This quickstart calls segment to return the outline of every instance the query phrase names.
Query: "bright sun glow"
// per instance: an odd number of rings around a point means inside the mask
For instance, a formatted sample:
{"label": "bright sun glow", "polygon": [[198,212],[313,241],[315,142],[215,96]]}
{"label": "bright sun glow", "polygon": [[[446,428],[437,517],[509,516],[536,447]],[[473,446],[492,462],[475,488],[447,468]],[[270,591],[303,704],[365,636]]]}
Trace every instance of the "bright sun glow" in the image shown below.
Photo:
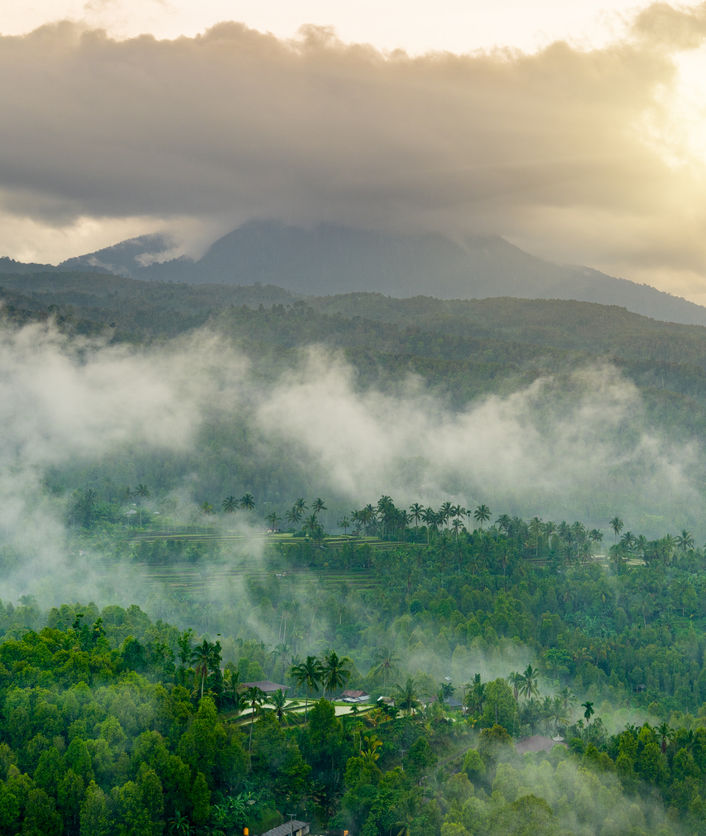
{"label": "bright sun glow", "polygon": [[700,49],[683,53],[677,57],[678,75],[669,105],[673,121],[672,139],[678,143],[680,153],[690,162],[706,163],[706,46]]}

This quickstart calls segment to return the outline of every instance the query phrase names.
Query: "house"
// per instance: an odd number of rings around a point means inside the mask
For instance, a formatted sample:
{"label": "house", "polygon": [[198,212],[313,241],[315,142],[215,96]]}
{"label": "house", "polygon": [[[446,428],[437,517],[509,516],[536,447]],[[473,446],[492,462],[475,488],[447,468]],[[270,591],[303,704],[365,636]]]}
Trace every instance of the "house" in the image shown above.
{"label": "house", "polygon": [[342,701],[349,703],[354,703],[354,704],[367,702],[369,699],[369,694],[362,690],[349,690],[343,690],[341,697]]}
{"label": "house", "polygon": [[243,682],[239,684],[239,689],[244,690],[251,687],[256,687],[268,695],[272,694],[279,690],[286,692],[290,686],[288,686],[276,683],[268,680],[263,681]]}
{"label": "house", "polygon": [[291,820],[261,834],[259,836],[307,836],[310,831],[309,823],[297,820]]}

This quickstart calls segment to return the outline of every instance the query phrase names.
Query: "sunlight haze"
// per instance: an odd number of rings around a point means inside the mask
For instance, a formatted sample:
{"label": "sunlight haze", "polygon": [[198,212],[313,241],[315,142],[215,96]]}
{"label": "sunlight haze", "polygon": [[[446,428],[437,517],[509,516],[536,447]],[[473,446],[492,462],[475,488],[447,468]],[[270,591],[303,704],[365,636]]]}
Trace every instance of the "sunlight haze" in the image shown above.
{"label": "sunlight haze", "polygon": [[54,263],[137,235],[164,230],[177,238],[184,253],[199,254],[212,240],[249,219],[268,217],[301,226],[328,220],[347,225],[413,232],[429,230],[458,238],[468,234],[497,234],[536,255],[558,262],[582,264],[658,287],[703,303],[706,299],[706,210],[702,198],[706,173],[705,5],[673,6],[628,2],[543,3],[531,6],[508,0],[488,6],[456,0],[426,4],[208,2],[197,5],[183,0],[63,2],[39,1],[5,8],[0,16],[0,64],[15,83],[0,91],[8,132],[0,157],[0,252],[16,259]]}

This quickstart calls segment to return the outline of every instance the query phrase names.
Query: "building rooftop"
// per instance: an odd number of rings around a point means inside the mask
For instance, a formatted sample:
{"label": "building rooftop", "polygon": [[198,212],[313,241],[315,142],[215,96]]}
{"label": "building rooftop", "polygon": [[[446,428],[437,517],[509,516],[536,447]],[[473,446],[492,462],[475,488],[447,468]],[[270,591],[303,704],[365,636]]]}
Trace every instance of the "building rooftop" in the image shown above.
{"label": "building rooftop", "polygon": [[296,820],[288,821],[272,829],[265,832],[260,836],[288,836],[292,833],[296,833],[299,831],[309,832],[309,826],[307,822]]}

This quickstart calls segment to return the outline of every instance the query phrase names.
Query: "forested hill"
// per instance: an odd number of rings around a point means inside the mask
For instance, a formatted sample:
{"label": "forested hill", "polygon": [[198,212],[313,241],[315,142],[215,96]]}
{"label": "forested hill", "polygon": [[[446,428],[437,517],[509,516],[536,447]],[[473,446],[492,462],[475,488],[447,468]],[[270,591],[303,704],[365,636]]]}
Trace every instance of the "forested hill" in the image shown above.
{"label": "forested hill", "polygon": [[647,285],[608,275],[584,266],[555,264],[526,252],[498,236],[470,236],[458,242],[437,234],[392,234],[325,224],[310,229],[296,228],[269,221],[248,222],[214,242],[200,258],[170,258],[176,243],[164,235],[144,235],[68,260],[58,266],[20,263],[0,257],[0,274],[17,274],[79,272],[110,274],[146,281],[193,284],[221,284],[233,287],[256,284],[278,286],[295,295],[319,295],[356,292],[381,292],[402,299],[426,294],[445,299],[477,299],[501,297],[577,300],[625,307],[631,311],[665,321],[706,325],[706,308]]}
{"label": "forested hill", "polygon": [[624,308],[560,300],[530,300],[503,298],[459,301],[419,297],[401,300],[373,292],[302,298],[274,286],[189,285],[139,281],[111,275],[76,273],[0,276],[0,295],[8,317],[23,322],[53,315],[64,329],[80,334],[109,333],[113,340],[137,343],[176,336],[205,324],[226,335],[247,351],[278,365],[295,349],[315,342],[342,351],[358,369],[361,383],[414,373],[460,402],[480,394],[509,391],[541,375],[607,361],[623,370],[647,394],[649,405],[693,430],[706,428],[706,328],[661,322],[628,312]]}
{"label": "forested hill", "polygon": [[668,321],[706,325],[706,308],[656,289],[581,266],[552,263],[524,251],[498,236],[468,236],[458,242],[439,234],[394,234],[327,224],[305,229],[263,220],[246,223],[214,242],[198,260],[185,257],[163,260],[175,245],[162,235],[142,236],[62,263],[61,269],[105,270],[134,278],[156,281],[239,285],[257,283],[276,285],[295,293],[311,295],[379,291],[397,297],[410,297],[420,294],[463,299],[508,296],[526,298],[556,298],[622,305],[635,312]]}

